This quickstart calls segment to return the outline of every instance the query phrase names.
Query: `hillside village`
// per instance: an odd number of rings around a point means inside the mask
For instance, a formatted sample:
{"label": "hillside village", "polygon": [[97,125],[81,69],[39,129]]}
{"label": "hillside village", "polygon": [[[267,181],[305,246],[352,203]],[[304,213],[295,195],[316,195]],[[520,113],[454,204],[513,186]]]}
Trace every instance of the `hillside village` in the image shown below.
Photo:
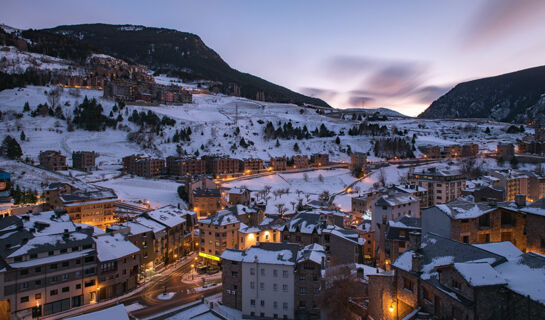
{"label": "hillside village", "polygon": [[0,47],[0,71],[5,75],[22,74],[30,68],[51,72],[47,84],[30,84],[0,90],[0,216],[0,319],[51,319],[119,314],[128,319],[192,319],[199,314],[216,319],[539,319],[545,312],[545,129],[540,123],[513,124],[484,119],[419,119],[384,113],[269,102],[260,91],[254,100],[241,97],[239,87],[207,81],[189,81],[153,72],[148,68],[102,54],[95,54],[81,66],[61,59],[26,51],[23,44]]}

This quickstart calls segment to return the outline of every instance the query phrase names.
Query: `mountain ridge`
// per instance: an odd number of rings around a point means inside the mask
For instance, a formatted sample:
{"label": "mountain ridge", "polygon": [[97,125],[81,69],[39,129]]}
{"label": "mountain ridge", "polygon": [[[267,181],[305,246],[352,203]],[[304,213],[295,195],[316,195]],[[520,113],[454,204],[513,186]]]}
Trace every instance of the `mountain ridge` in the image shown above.
{"label": "mountain ridge", "polygon": [[439,118],[491,118],[499,121],[517,123],[522,123],[545,120],[545,66],[538,66],[499,75],[463,82],[457,85],[435,101],[417,117],[426,119]]}
{"label": "mountain ridge", "polygon": [[223,60],[219,54],[205,44],[198,35],[167,28],[148,27],[139,25],[83,24],[76,25],[63,25],[52,28],[39,30],[65,36],[75,39],[102,52],[136,64],[143,64],[158,73],[164,73],[184,79],[218,81],[222,83],[222,91],[226,92],[232,89],[233,84],[237,84],[240,88],[241,96],[254,100],[259,91],[265,92],[265,101],[287,103],[291,102],[299,105],[310,104],[326,107],[332,107],[321,99],[306,96],[253,75],[236,70]]}

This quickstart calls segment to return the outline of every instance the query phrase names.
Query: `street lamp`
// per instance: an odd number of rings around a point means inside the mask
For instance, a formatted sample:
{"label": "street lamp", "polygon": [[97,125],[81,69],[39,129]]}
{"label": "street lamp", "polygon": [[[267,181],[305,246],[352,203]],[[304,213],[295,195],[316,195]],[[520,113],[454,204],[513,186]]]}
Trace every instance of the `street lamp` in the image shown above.
{"label": "street lamp", "polygon": [[192,276],[192,280],[194,280],[194,275],[193,270],[194,272],[194,266],[196,265],[192,264],[191,265],[191,270],[190,271]]}

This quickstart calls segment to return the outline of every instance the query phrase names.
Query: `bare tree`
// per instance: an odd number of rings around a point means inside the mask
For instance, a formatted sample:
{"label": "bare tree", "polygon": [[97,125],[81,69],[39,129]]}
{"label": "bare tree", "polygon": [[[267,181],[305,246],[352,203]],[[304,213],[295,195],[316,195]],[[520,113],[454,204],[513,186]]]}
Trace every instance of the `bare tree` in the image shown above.
{"label": "bare tree", "polygon": [[350,300],[354,298],[360,298],[366,296],[366,289],[364,284],[355,277],[357,276],[353,274],[348,266],[336,266],[338,267],[327,268],[325,274],[324,280],[325,285],[319,294],[318,299],[327,319],[351,319]]}
{"label": "bare tree", "polygon": [[291,201],[290,203],[292,206],[292,211],[295,211],[295,205],[298,203],[294,201]]}
{"label": "bare tree", "polygon": [[481,167],[477,162],[477,160],[474,156],[463,161],[460,169],[462,174],[463,174],[467,177],[473,179],[480,177],[484,173]]}
{"label": "bare tree", "polygon": [[319,200],[322,201],[326,202],[329,201],[330,197],[330,195],[329,191],[325,190],[319,195]]}
{"label": "bare tree", "polygon": [[62,87],[57,86],[49,91],[48,93],[47,100],[49,104],[53,109],[59,104],[61,95],[62,95],[63,90]]}
{"label": "bare tree", "polygon": [[310,199],[311,195],[309,193],[305,193],[306,204],[307,203],[311,202],[310,201]]}

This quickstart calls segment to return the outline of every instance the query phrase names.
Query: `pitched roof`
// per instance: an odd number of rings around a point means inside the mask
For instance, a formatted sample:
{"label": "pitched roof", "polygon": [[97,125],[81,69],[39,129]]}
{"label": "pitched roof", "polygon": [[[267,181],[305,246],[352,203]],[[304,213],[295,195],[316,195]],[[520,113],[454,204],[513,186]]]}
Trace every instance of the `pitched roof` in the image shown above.
{"label": "pitched roof", "polygon": [[429,279],[436,276],[435,267],[446,265],[453,263],[472,262],[480,262],[485,261],[494,266],[507,260],[503,256],[490,252],[469,244],[463,243],[440,236],[432,233],[423,234],[420,247],[416,252],[413,250],[407,250],[396,259],[392,266],[399,268],[408,272],[412,272],[412,258],[414,253],[422,254],[422,267],[419,273],[422,279]]}
{"label": "pitched roof", "polygon": [[146,212],[145,215],[154,220],[169,227],[174,227],[181,224],[186,222],[186,216],[190,216],[196,213],[191,211],[180,209],[172,205],[168,205],[151,211]]}
{"label": "pitched roof", "polygon": [[204,219],[199,220],[199,223],[210,225],[219,226],[223,226],[225,225],[238,223],[240,222],[238,218],[228,210],[219,210],[218,213],[214,215]]}
{"label": "pitched roof", "polygon": [[102,262],[107,261],[119,259],[139,252],[139,248],[129,241],[123,235],[119,233],[113,234],[106,234],[96,237],[95,238],[98,259]]}
{"label": "pitched roof", "polygon": [[454,263],[454,267],[467,282],[473,287],[501,285],[506,284],[506,282],[494,268],[489,264],[485,262],[479,263]]}

